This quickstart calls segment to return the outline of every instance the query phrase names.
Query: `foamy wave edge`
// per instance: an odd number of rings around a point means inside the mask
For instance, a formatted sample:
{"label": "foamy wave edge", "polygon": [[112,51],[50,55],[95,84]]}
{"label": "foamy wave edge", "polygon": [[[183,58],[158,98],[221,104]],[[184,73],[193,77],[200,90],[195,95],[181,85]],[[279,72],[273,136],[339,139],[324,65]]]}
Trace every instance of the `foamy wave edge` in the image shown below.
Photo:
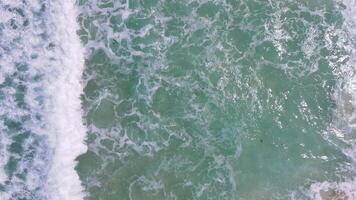
{"label": "foamy wave edge", "polygon": [[[342,149],[342,151],[352,162],[352,166],[349,166],[354,170],[356,170],[356,142],[351,139],[343,139],[348,134],[356,134],[356,69],[355,71],[356,63],[356,0],[337,0],[336,3],[343,3],[346,7],[342,12],[344,20],[344,27],[346,32],[343,37],[347,37],[348,43],[344,48],[348,53],[350,57],[346,65],[341,71],[344,76],[339,85],[335,95],[335,100],[337,104],[336,118],[338,126],[342,126],[341,131],[335,130],[337,136],[345,143],[347,147]],[[356,199],[356,177],[351,177],[341,182],[319,182],[311,185],[309,193],[310,198],[317,200],[330,199]]]}
{"label": "foamy wave edge", "polygon": [[53,27],[50,27],[55,43],[59,45],[56,51],[58,62],[54,73],[47,77],[45,87],[48,100],[45,107],[48,123],[47,130],[49,134],[50,143],[53,148],[54,153],[47,182],[48,186],[50,199],[57,200],[75,200],[83,199],[85,195],[78,175],[75,170],[77,162],[75,160],[77,156],[86,152],[87,148],[84,142],[86,131],[82,118],[83,116],[80,97],[83,90],[83,84],[81,79],[84,68],[84,50],[76,32],[79,28],[77,22],[77,10],[74,0],[68,0],[64,1],[56,0],[50,3],[51,16],[49,20],[53,23]]}

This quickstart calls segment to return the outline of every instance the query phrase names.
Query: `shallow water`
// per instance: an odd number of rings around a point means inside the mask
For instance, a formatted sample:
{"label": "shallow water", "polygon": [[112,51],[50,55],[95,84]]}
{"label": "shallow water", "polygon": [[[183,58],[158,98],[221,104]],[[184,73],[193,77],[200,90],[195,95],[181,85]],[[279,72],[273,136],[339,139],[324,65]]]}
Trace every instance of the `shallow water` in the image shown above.
{"label": "shallow water", "polygon": [[9,1],[0,1],[0,151],[0,197],[4,199],[116,199],[148,200],[153,199],[239,199],[243,200],[284,199],[356,199],[356,138],[355,123],[356,82],[355,74],[356,2],[352,0],[273,1],[255,0],[182,0],[178,1],[152,0],[78,0],[76,4],[72,1]]}

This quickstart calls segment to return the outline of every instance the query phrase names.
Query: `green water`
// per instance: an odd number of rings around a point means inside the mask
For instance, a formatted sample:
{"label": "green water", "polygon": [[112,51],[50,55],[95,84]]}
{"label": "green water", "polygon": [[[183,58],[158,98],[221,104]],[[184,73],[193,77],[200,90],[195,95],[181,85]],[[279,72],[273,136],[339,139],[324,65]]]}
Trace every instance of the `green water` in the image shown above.
{"label": "green water", "polygon": [[85,122],[89,130],[87,140],[88,152],[80,156],[77,170],[90,199],[114,200],[119,199],[151,200],[167,199],[244,199],[248,200],[277,199],[309,199],[308,190],[311,184],[324,181],[343,181],[354,176],[354,170],[346,167],[352,162],[339,148],[326,139],[334,123],[337,104],[333,96],[342,77],[341,69],[347,60],[343,59],[347,53],[342,44],[343,18],[340,12],[345,6],[330,0],[293,1],[237,0],[219,0],[213,1],[189,0],[80,0],[79,5],[82,11],[79,19],[82,28],[79,33],[88,53],[84,78],[87,82],[83,99]]}

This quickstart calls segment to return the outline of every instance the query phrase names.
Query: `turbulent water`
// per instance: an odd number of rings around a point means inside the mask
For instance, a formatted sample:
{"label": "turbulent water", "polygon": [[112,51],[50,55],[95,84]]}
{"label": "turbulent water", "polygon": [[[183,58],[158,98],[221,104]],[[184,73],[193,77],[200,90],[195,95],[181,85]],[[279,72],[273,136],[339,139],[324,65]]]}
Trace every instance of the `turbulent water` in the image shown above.
{"label": "turbulent water", "polygon": [[76,166],[75,159],[78,155],[86,151],[84,140],[86,131],[82,121],[81,102],[79,98],[82,91],[81,77],[84,66],[84,51],[76,33],[78,26],[76,20],[77,14],[73,2],[57,0],[49,1],[30,1],[0,0],[0,128],[1,132],[0,139],[0,199],[82,199],[84,195],[80,180],[74,168]]}
{"label": "turbulent water", "polygon": [[96,200],[188,200],[193,199],[252,200],[289,199],[356,200],[356,0],[109,0],[0,0],[0,199],[9,200],[75,200],[79,199]]}

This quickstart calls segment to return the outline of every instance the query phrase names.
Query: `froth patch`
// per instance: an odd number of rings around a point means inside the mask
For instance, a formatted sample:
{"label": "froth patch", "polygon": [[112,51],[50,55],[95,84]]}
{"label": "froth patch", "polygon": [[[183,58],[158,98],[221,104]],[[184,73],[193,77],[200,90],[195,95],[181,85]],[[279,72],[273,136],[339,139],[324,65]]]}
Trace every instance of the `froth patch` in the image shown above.
{"label": "froth patch", "polygon": [[349,200],[356,199],[356,179],[348,181],[342,182],[336,183],[338,182],[325,182],[315,183],[311,185],[310,190],[310,198],[317,200]]}
{"label": "froth patch", "polygon": [[[7,150],[8,147],[11,143],[10,139],[6,137],[1,137],[0,144],[0,168],[3,169],[8,161],[9,157],[9,154]],[[2,170],[0,172],[0,184],[4,184],[8,177],[7,177],[6,173]],[[0,123],[0,128],[2,132],[3,130],[1,125]],[[0,193],[1,195],[1,191]]]}
{"label": "froth patch", "polygon": [[82,121],[82,117],[80,96],[83,89],[81,79],[82,73],[84,66],[83,50],[79,38],[76,33],[78,26],[76,21],[77,13],[75,7],[74,1],[52,1],[50,5],[50,14],[51,25],[54,42],[58,47],[54,49],[55,68],[47,78],[47,83],[45,89],[47,95],[49,99],[46,104],[46,108],[49,132],[54,135],[50,136],[50,141],[54,150],[53,162],[48,177],[48,185],[51,199],[56,200],[69,200],[83,199],[84,195],[78,175],[75,170],[76,163],[75,158],[86,151],[86,147],[84,141],[86,130]]}
{"label": "froth patch", "polygon": [[[342,12],[344,20],[344,33],[340,35],[343,40],[343,47],[347,53],[347,62],[342,66],[340,68],[341,81],[339,82],[339,86],[336,91],[335,100],[337,104],[336,117],[336,125],[339,130],[340,128],[340,134],[337,135],[341,140],[347,144],[347,148],[342,149],[343,153],[349,157],[353,162],[353,168],[356,168],[356,144],[355,140],[356,126],[356,72],[355,68],[356,60],[356,21],[355,23],[356,15],[356,2],[351,0],[343,0],[338,2],[344,4]],[[341,58],[346,61],[346,58]]]}
{"label": "froth patch", "polygon": [[[356,25],[355,21],[356,17],[355,12],[356,2],[352,0],[339,0],[338,3],[342,2],[345,6],[342,12],[344,19],[344,29],[345,33],[340,34],[344,42],[342,47],[348,52],[348,61],[340,67],[340,72],[341,78],[335,96],[335,100],[337,104],[335,124],[338,130],[333,131],[336,137],[343,141],[347,145],[341,151],[352,160],[351,169],[354,173],[356,165],[356,144],[354,139],[356,131],[356,73],[355,69],[356,59],[356,47],[354,42],[356,38]],[[351,177],[343,182],[320,182],[310,185],[309,197],[316,200],[351,200],[356,199],[356,181],[355,177]],[[345,57],[340,59],[345,60]]]}

